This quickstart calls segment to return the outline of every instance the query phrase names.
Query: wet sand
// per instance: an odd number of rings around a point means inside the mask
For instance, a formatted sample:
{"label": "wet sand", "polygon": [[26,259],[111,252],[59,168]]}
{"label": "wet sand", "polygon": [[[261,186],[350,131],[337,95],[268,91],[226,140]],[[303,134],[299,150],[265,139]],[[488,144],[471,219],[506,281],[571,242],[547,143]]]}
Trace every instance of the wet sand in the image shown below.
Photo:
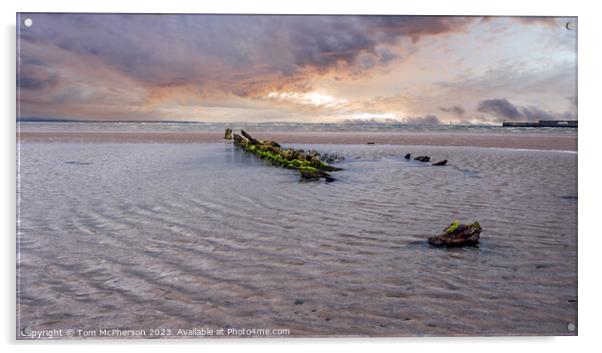
{"label": "wet sand", "polygon": [[[296,145],[345,156],[334,183],[300,183],[298,174],[288,169],[267,167],[263,161],[228,143],[23,143],[20,148],[17,328],[50,329],[143,329],[240,328],[285,329],[291,333],[276,337],[535,335],[577,335],[567,327],[577,323],[577,154],[572,152],[463,147],[326,144]],[[483,228],[479,247],[444,249],[430,247],[426,240],[456,219],[465,222],[479,221]],[[449,159],[446,168],[403,159],[406,152],[429,155],[435,160]]]}
{"label": "wet sand", "polygon": [[[356,132],[258,132],[252,131],[253,135],[260,139],[274,140],[281,143],[328,144],[365,144],[371,142],[376,144],[399,145],[459,146],[510,148],[515,149],[554,150],[562,150],[577,151],[577,135],[560,133],[459,133],[413,133]],[[223,133],[215,130],[205,132],[21,132],[17,137],[23,141],[50,142],[118,142],[141,143],[155,142],[166,143],[210,143],[222,141]]]}

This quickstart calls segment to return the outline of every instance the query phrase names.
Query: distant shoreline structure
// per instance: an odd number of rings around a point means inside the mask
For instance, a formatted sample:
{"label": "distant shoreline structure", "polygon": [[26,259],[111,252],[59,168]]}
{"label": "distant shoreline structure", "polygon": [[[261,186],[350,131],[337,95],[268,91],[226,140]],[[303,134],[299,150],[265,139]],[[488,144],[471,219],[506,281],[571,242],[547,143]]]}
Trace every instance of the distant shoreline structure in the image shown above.
{"label": "distant shoreline structure", "polygon": [[537,122],[503,122],[502,126],[505,127],[545,127],[574,128],[578,128],[578,120],[540,120]]}

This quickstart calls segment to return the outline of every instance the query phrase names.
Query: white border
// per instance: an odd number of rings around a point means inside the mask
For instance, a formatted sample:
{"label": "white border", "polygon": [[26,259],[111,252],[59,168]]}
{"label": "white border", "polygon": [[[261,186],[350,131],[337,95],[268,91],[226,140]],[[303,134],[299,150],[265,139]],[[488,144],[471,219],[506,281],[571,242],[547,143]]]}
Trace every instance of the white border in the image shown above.
{"label": "white border", "polygon": [[[379,351],[398,351],[402,350],[481,352],[485,349],[489,352],[503,352],[541,348],[553,352],[592,350],[601,343],[597,341],[600,313],[600,256],[599,251],[600,227],[596,220],[600,211],[600,163],[599,158],[602,117],[598,107],[600,86],[600,26],[599,13],[594,6],[595,2],[575,0],[530,2],[523,0],[483,1],[472,0],[438,1],[427,0],[395,2],[391,0],[347,1],[305,0],[292,3],[279,0],[225,1],[148,0],[137,2],[129,2],[122,0],[108,0],[91,2],[59,0],[22,0],[18,2],[1,1],[3,52],[2,76],[5,80],[2,90],[2,144],[2,208],[1,212],[3,263],[2,317],[0,329],[5,347],[10,350],[41,350],[55,352],[78,352],[83,349],[100,352],[109,349],[129,350],[141,348],[149,352],[164,350],[175,344],[178,351],[220,350],[227,349],[264,352],[286,350],[303,351],[319,348],[346,351],[363,351],[375,344]],[[72,342],[55,342],[51,344],[40,342],[15,342],[15,176],[16,170],[15,125],[15,14],[19,12],[125,12],[186,13],[287,13],[378,14],[495,15],[548,15],[579,16],[579,186],[579,337],[538,338],[426,338],[348,339],[309,339],[210,341],[189,340],[181,342],[136,341]]]}

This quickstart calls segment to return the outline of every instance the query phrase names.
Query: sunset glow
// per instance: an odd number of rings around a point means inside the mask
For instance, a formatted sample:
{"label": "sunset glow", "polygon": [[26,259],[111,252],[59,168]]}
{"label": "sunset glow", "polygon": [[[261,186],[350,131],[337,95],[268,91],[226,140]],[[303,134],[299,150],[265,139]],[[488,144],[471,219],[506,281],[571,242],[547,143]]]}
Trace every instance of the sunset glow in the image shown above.
{"label": "sunset glow", "polygon": [[528,121],[542,119],[576,119],[576,18],[368,16],[290,16],[158,15],[136,16],[121,15],[33,14],[33,27],[19,25],[18,84],[20,96],[21,117],[58,118],[92,120],[177,120],[213,122],[248,121],[342,122],[350,119],[387,120],[432,124],[463,123],[498,124],[502,121]]}

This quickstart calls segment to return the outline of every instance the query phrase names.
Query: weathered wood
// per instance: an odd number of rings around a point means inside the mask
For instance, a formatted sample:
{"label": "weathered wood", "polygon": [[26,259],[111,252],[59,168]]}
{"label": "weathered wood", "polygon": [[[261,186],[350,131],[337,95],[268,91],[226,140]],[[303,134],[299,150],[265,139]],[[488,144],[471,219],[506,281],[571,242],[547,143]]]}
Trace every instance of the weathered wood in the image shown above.
{"label": "weathered wood", "polygon": [[[234,143],[248,152],[268,161],[272,164],[280,167],[298,170],[303,181],[314,181],[324,179],[328,182],[336,180],[327,172],[343,170],[340,168],[331,166],[320,159],[321,155],[315,150],[306,151],[299,149],[283,148],[277,143],[273,141],[261,141],[254,138],[244,130],[241,130],[241,135],[233,134]],[[327,158],[341,161],[342,157],[330,155]]]}
{"label": "weathered wood", "polygon": [[246,139],[239,135],[234,133],[233,135],[233,139],[235,144],[240,145],[246,144]]}
{"label": "weathered wood", "polygon": [[428,162],[430,161],[430,157],[428,156],[419,156],[415,158],[414,159],[414,160],[422,162]]}
{"label": "weathered wood", "polygon": [[241,129],[241,132],[242,136],[249,140],[250,143],[255,145],[256,144],[260,144],[260,141],[254,138],[246,132],[245,131]]}

